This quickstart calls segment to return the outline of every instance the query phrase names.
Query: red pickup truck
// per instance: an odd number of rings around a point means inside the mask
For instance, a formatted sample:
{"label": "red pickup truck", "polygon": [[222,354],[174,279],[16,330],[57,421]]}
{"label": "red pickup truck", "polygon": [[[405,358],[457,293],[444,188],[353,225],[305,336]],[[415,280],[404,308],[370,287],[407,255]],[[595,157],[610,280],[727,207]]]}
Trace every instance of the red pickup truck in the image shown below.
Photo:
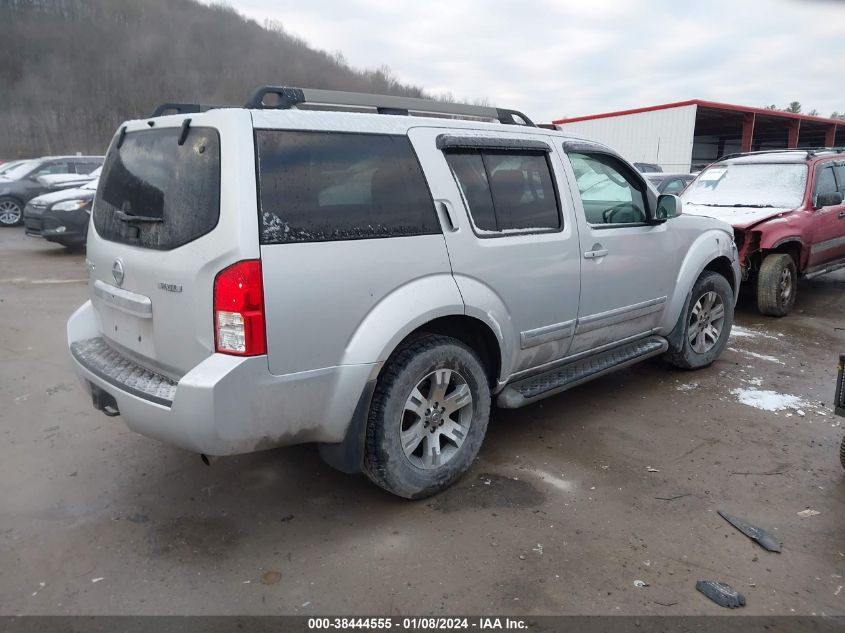
{"label": "red pickup truck", "polygon": [[845,266],[845,148],[821,148],[754,152],[728,156],[707,167],[683,193],[684,213],[716,217],[732,223],[741,264],[743,282],[754,284],[759,312],[767,315],[785,316],[795,304],[798,277],[811,278]]}

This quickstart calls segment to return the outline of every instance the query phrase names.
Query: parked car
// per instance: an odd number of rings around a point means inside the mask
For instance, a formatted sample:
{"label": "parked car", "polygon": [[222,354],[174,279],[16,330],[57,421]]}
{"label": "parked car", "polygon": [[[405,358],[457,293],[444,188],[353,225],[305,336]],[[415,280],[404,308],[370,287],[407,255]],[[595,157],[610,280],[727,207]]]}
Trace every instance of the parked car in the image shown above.
{"label": "parked car", "polygon": [[50,156],[25,161],[6,172],[0,178],[0,226],[13,226],[22,223],[24,207],[29,200],[53,189],[69,188],[77,183],[52,182],[41,180],[40,177],[56,174],[70,174],[87,175],[102,165],[103,156]]}
{"label": "parked car", "polygon": [[13,168],[25,162],[25,160],[12,160],[0,164],[0,177],[3,177],[4,174],[9,171]]}
{"label": "parked car", "polygon": [[762,314],[785,316],[795,304],[798,277],[811,278],[845,266],[845,154],[840,150],[818,149],[802,149],[759,152],[731,156],[715,163],[701,173],[683,193],[684,213],[714,217],[731,222],[739,250],[743,281],[755,288],[758,308]]}
{"label": "parked car", "polygon": [[[724,350],[731,328],[740,272],[730,226],[720,220],[679,214],[678,197],[656,194],[638,171],[608,147],[537,127],[516,111],[385,96],[267,87],[257,90],[245,108],[212,109],[126,122],[112,140],[97,190],[87,244],[91,297],[68,319],[67,334],[71,357],[98,410],[122,417],[136,431],[205,455],[226,455],[306,442],[318,442],[323,459],[345,472],[361,471],[385,490],[410,499],[428,496],[455,482],[474,460],[484,437],[492,403],[508,409],[525,406],[613,370],[660,354],[687,370],[707,366]],[[308,111],[311,101],[323,108],[370,109],[371,113]],[[574,162],[589,196],[575,184]],[[274,108],[263,104],[268,94],[279,99]]]}
{"label": "parked car", "polygon": [[652,163],[640,162],[634,162],[633,165],[642,173],[660,173],[664,171],[661,166],[657,164]]}
{"label": "parked car", "polygon": [[49,174],[37,177],[37,181],[48,189],[53,191],[58,190],[79,187],[88,183],[97,177],[100,166],[95,171],[87,174]]}
{"label": "parked car", "polygon": [[49,241],[57,243],[71,249],[83,246],[86,241],[91,210],[101,168],[99,168],[92,173],[93,178],[78,188],[49,193],[32,199],[25,207],[24,216],[25,231],[27,235],[42,237]]}
{"label": "parked car", "polygon": [[691,174],[681,173],[655,173],[646,175],[647,180],[656,188],[659,193],[670,193],[679,195],[695,177]]}

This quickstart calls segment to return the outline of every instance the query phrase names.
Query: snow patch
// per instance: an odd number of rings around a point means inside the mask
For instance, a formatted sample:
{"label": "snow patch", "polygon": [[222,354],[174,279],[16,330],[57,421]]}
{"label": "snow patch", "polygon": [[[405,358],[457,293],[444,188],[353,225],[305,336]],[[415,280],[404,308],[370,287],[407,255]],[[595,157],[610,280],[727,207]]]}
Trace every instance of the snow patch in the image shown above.
{"label": "snow patch", "polygon": [[786,394],[781,394],[774,391],[749,388],[738,388],[731,391],[737,398],[738,402],[766,411],[781,411],[787,409],[797,409],[802,406],[806,406],[803,400],[797,396]]}
{"label": "snow patch", "polygon": [[677,391],[685,392],[690,391],[696,389],[700,386],[698,382],[691,382],[689,383],[681,384],[676,386]]}
{"label": "snow patch", "polygon": [[731,330],[730,337],[743,338],[764,338],[777,340],[778,337],[766,332],[742,327],[734,324]]}
{"label": "snow patch", "polygon": [[744,350],[740,351],[747,356],[783,365],[787,364],[775,357]]}

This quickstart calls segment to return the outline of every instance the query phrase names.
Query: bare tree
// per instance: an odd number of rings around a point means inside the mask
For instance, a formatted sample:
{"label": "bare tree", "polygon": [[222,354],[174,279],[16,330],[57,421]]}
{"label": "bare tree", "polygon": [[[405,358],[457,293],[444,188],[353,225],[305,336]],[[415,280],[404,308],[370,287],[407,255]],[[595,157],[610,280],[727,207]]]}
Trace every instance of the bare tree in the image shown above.
{"label": "bare tree", "polygon": [[353,69],[340,52],[330,53],[309,47],[304,41],[288,33],[281,22],[273,21],[263,26],[238,14],[225,0],[207,6],[193,0],[1,0],[0,22],[3,26],[0,55],[0,157],[9,158],[68,152],[103,153],[118,124],[125,119],[147,117],[156,104],[171,100],[238,106],[257,85],[273,84],[427,97],[422,88],[402,83],[386,65],[374,70]]}

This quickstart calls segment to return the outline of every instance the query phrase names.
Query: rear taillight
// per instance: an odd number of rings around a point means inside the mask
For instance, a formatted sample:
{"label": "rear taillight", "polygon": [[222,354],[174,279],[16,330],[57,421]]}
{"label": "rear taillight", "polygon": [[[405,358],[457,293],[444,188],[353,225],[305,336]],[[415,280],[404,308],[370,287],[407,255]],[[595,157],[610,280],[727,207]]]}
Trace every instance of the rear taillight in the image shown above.
{"label": "rear taillight", "polygon": [[242,356],[252,356],[266,354],[265,322],[261,265],[260,260],[244,260],[224,269],[216,276],[214,284],[214,303],[215,349],[220,353]]}

